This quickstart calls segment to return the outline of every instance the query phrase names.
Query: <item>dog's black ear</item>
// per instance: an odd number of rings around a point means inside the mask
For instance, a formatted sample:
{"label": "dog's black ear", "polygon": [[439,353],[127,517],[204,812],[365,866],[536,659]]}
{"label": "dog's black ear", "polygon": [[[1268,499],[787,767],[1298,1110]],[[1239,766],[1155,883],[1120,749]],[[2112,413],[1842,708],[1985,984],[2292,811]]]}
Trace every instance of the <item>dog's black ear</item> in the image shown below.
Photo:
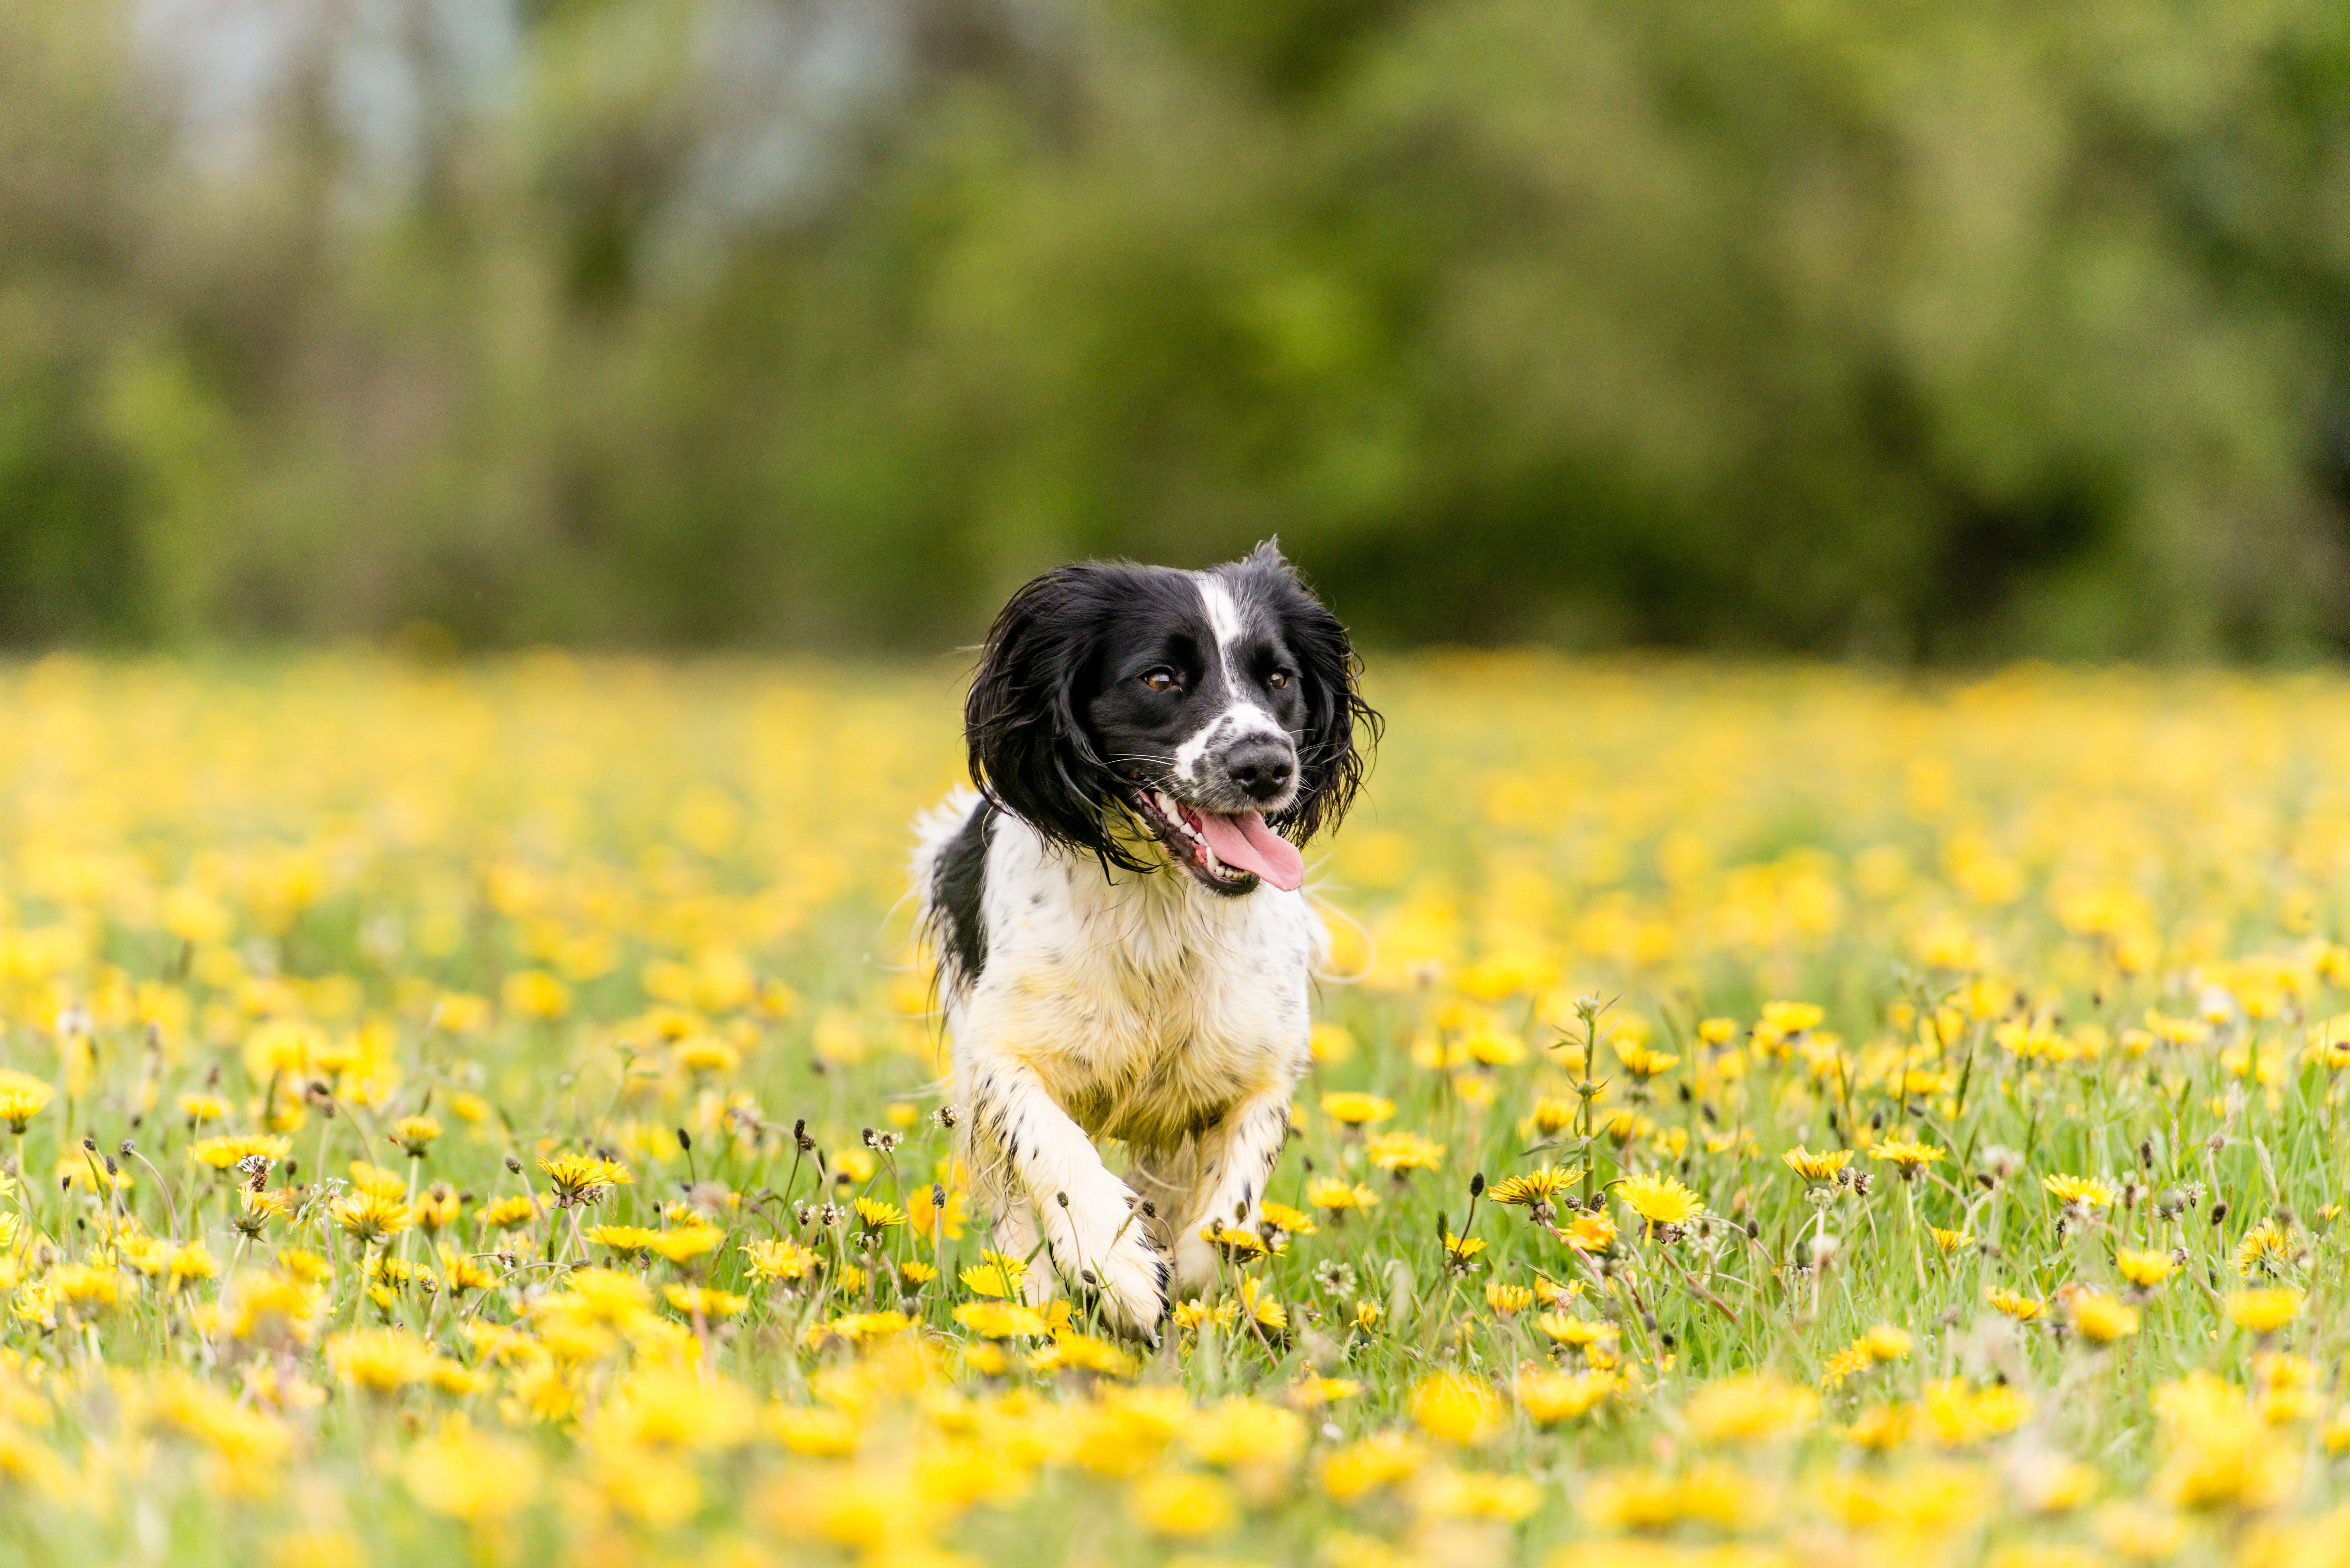
{"label": "dog's black ear", "polygon": [[1342,622],[1314,596],[1282,555],[1275,541],[1260,545],[1244,564],[1253,592],[1278,616],[1284,640],[1298,659],[1306,709],[1305,728],[1298,738],[1301,791],[1296,802],[1278,821],[1284,833],[1301,846],[1325,827],[1335,828],[1349,808],[1362,783],[1383,725],[1381,716],[1364,701],[1359,692],[1361,664]]}
{"label": "dog's black ear", "polygon": [[970,770],[974,784],[997,807],[1020,818],[1047,839],[1135,871],[1147,868],[1110,831],[1119,814],[1108,786],[1111,776],[1084,729],[1082,716],[1098,657],[1097,639],[1113,612],[1106,568],[1081,564],[1058,569],[1034,579],[1012,597],[989,630],[966,703],[965,722]]}

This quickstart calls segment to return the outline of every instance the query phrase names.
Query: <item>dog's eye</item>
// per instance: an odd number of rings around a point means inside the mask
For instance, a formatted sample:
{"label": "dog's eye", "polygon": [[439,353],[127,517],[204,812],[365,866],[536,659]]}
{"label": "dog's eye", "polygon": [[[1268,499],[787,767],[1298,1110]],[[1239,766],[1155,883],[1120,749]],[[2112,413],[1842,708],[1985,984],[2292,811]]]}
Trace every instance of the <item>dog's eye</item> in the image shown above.
{"label": "dog's eye", "polygon": [[1273,690],[1283,690],[1287,688],[1293,680],[1292,672],[1285,670],[1275,670],[1268,678],[1268,686]]}
{"label": "dog's eye", "polygon": [[1180,685],[1179,678],[1173,670],[1166,667],[1157,667],[1144,673],[1139,679],[1153,691],[1162,692],[1177,690]]}

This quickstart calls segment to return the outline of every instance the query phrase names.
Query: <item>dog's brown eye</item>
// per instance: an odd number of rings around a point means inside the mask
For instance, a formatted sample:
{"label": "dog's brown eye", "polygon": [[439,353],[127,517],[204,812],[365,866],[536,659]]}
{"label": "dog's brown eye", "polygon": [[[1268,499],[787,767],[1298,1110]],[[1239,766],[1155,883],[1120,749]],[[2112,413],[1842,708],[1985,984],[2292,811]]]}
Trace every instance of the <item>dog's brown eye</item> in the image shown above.
{"label": "dog's brown eye", "polygon": [[1268,677],[1268,686],[1274,690],[1284,690],[1291,683],[1292,674],[1284,670],[1277,670]]}
{"label": "dog's brown eye", "polygon": [[1180,682],[1174,671],[1161,666],[1148,671],[1140,678],[1147,686],[1157,691],[1167,691],[1176,690]]}

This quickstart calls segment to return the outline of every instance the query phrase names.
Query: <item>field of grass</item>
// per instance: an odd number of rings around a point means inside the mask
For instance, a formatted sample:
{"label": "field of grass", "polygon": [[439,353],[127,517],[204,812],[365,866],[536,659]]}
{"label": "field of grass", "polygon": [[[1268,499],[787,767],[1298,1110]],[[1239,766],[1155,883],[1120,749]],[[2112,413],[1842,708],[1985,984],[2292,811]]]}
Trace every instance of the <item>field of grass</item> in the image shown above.
{"label": "field of grass", "polygon": [[1844,671],[1458,659],[1378,670],[1389,730],[1364,805],[1312,858],[1337,948],[1291,1140],[1254,1237],[1227,1237],[1225,1279],[1154,1349],[1109,1338],[1079,1310],[1026,1307],[947,1156],[953,1092],[901,892],[908,819],[960,776],[953,674],[538,659],[450,670],[332,659],[212,670],[53,661],[0,671],[1,1563],[317,1568],[444,1563],[1548,1564],[1550,1568],[2089,1568],[2099,1562],[2316,1568],[2350,1552],[2341,1109],[2350,1051],[2350,682],[2029,671],[1917,686]]}

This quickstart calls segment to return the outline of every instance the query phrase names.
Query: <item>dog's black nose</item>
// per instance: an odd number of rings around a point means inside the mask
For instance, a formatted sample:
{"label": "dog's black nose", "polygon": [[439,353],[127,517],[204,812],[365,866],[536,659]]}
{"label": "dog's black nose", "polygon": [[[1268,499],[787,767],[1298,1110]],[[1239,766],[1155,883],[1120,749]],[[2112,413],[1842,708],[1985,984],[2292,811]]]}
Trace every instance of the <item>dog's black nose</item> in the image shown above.
{"label": "dog's black nose", "polygon": [[1285,737],[1254,736],[1239,741],[1226,755],[1225,767],[1229,779],[1253,799],[1261,802],[1276,799],[1289,789],[1296,771],[1295,749]]}

